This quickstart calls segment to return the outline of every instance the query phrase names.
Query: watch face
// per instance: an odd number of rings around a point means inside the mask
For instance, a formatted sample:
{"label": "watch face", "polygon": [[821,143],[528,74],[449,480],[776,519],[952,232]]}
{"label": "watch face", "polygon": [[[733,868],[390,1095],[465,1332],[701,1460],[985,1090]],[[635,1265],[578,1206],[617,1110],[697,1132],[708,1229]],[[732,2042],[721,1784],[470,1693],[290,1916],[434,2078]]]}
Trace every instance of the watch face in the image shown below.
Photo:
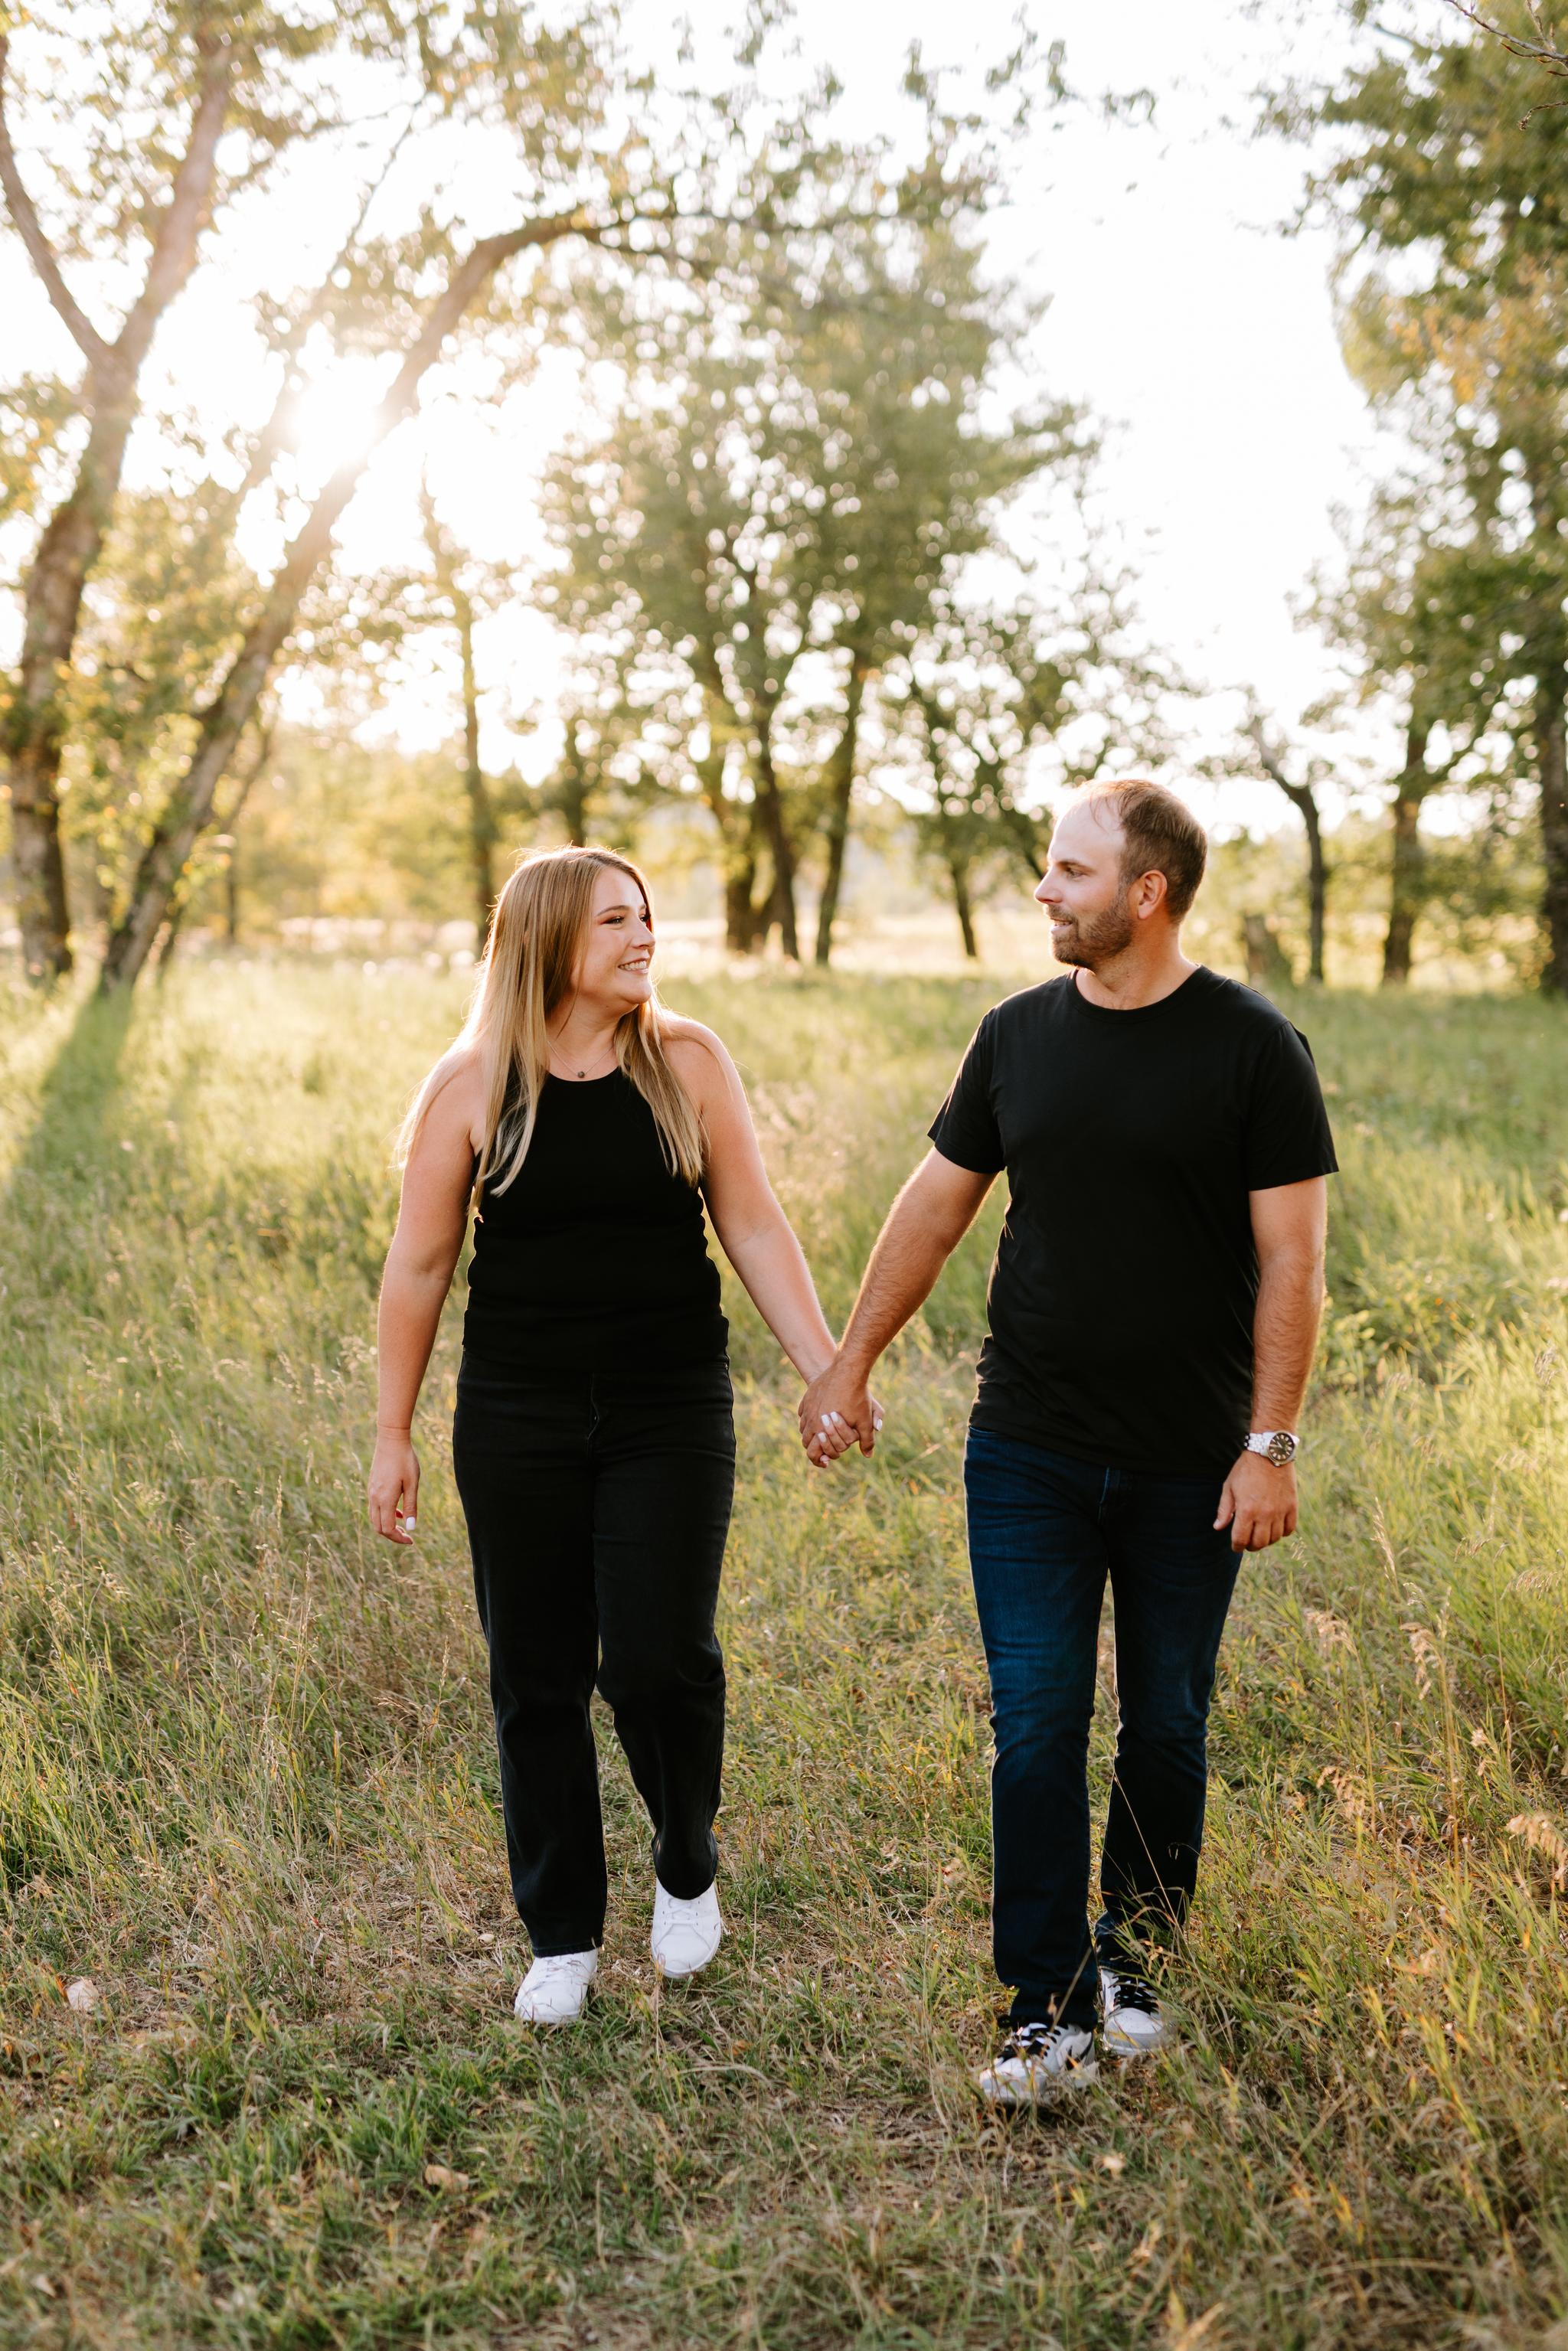
{"label": "watch face", "polygon": [[1297,1448],[1295,1437],[1288,1432],[1277,1431],[1271,1434],[1267,1448],[1267,1458],[1276,1466],[1286,1466],[1292,1460]]}

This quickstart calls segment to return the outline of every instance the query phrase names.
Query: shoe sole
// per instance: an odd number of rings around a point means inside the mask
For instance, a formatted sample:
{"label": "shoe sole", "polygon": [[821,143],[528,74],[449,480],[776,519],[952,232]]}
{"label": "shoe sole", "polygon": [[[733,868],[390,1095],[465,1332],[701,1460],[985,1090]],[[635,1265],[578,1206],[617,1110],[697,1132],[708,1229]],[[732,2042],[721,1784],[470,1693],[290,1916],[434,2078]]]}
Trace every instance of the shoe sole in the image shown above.
{"label": "shoe sole", "polygon": [[576,2011],[565,2016],[542,2016],[521,2013],[514,2001],[513,2019],[520,2024],[538,2026],[551,2030],[562,2028],[581,2022],[595,1991],[596,1980],[591,1980],[584,1991],[583,2000]]}
{"label": "shoe sole", "polygon": [[1102,2045],[1108,2053],[1124,2062],[1155,2055],[1164,2044],[1164,2034],[1153,2041],[1137,2040],[1122,2036],[1107,2026],[1102,2032]]}
{"label": "shoe sole", "polygon": [[1078,2064],[1069,2073],[1049,2076],[1037,2091],[1016,2090],[999,2085],[992,2089],[977,2083],[978,2093],[985,2103],[1011,2109],[1047,2105],[1061,2095],[1070,2095],[1078,2089],[1094,2085],[1098,2080],[1098,2064]]}
{"label": "shoe sole", "polygon": [[676,1981],[688,1980],[703,1972],[717,1956],[719,1946],[716,1945],[715,1949],[702,1959],[688,1967],[672,1968],[653,1953],[655,1969],[667,1980]]}

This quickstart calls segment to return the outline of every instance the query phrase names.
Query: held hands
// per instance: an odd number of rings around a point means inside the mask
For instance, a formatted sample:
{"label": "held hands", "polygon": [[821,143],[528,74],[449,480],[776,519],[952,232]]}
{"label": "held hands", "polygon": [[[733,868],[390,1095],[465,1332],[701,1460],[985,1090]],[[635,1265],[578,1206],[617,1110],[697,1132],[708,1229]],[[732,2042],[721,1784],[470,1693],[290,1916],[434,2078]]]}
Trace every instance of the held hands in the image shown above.
{"label": "held hands", "polygon": [[380,1430],[368,1484],[369,1520],[375,1531],[394,1544],[406,1545],[414,1541],[420,1471],[417,1455],[408,1432]]}
{"label": "held hands", "polygon": [[803,1391],[798,1412],[802,1444],[813,1467],[823,1469],[858,1441],[862,1454],[870,1456],[883,1424],[883,1408],[870,1394],[864,1380],[835,1358]]}
{"label": "held hands", "polygon": [[1243,1450],[1226,1479],[1215,1523],[1217,1531],[1230,1524],[1233,1552],[1261,1552],[1298,1529],[1297,1485],[1293,1465],[1277,1466],[1261,1454]]}

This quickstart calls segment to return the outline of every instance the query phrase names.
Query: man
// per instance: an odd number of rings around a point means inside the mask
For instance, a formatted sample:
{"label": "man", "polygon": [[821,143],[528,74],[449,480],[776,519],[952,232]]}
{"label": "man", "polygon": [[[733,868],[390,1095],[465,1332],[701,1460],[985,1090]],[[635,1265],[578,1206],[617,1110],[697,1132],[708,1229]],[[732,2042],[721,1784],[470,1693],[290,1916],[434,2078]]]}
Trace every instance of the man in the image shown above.
{"label": "man", "polygon": [[[1072,802],[1056,829],[1038,897],[1066,974],[1004,1000],[982,1020],[930,1133],[934,1147],[898,1196],[876,1244],[835,1363],[804,1392],[801,1435],[814,1461],[873,1441],[866,1383],[876,1358],[918,1308],[1004,1166],[1011,1193],[988,1292],[988,1322],[965,1463],[969,1551],[993,1705],[994,1951],[998,1976],[1015,1992],[1004,2040],[978,2085],[998,2104],[1031,2103],[1095,2075],[1095,2027],[1118,2056],[1146,2054],[1163,2036],[1152,1949],[1185,1915],[1195,1883],[1205,1806],[1206,1726],[1218,1644],[1242,1553],[1264,1550],[1297,1527],[1296,1432],[1321,1308],[1327,1177],[1337,1163],[1307,1041],[1267,999],[1186,958],[1179,931],[1204,873],[1207,837],[1182,800],[1162,787],[1137,781],[1094,786]],[[1095,1930],[1087,1929],[1090,1833],[1086,1761],[1105,1578],[1113,1589],[1119,1725]]]}

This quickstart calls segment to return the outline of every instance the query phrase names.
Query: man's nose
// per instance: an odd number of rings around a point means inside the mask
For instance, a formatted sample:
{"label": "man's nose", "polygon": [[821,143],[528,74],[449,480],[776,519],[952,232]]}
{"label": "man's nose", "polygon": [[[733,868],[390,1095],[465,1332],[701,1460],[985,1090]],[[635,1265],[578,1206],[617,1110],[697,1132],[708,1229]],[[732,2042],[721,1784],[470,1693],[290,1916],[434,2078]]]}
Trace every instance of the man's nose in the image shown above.
{"label": "man's nose", "polygon": [[1048,875],[1040,880],[1033,894],[1035,900],[1043,906],[1051,906],[1058,902],[1058,893]]}

